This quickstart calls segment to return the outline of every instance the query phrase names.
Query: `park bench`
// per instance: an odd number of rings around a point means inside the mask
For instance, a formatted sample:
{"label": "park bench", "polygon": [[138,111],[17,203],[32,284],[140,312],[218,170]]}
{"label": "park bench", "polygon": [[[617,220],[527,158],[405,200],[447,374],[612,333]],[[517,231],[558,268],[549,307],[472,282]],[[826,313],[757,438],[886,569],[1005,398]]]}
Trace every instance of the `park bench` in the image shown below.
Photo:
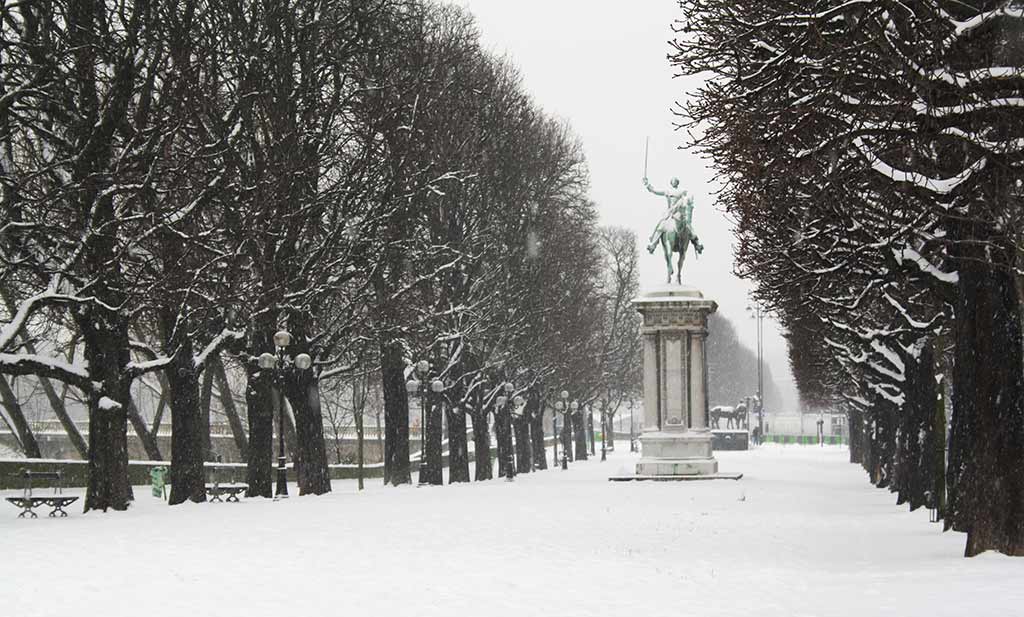
{"label": "park bench", "polygon": [[[231,477],[229,482],[225,483],[220,483],[220,470],[214,467],[211,471],[213,482],[206,484],[206,492],[211,497],[210,502],[222,502],[221,495],[227,494],[225,502],[240,502],[238,496],[246,491],[249,486],[245,483],[238,483],[234,481],[234,469],[231,470]],[[217,462],[221,462],[221,457],[217,455]]]}
{"label": "park bench", "polygon": [[[39,518],[33,509],[44,505],[52,508],[49,517],[64,517],[68,516],[64,508],[77,500],[78,496],[66,496],[62,494],[62,475],[61,471],[47,472],[35,472],[23,468],[18,475],[25,481],[22,497],[7,497],[5,500],[22,509],[17,517],[22,518],[28,515],[32,518]],[[49,496],[39,496],[33,495],[33,479],[40,480],[54,480],[58,483],[54,488],[54,494]]]}
{"label": "park bench", "polygon": [[248,489],[248,485],[243,483],[231,483],[221,484],[217,482],[206,485],[207,494],[211,496],[210,502],[222,502],[221,495],[228,495],[224,501],[231,502],[240,502],[238,496]]}

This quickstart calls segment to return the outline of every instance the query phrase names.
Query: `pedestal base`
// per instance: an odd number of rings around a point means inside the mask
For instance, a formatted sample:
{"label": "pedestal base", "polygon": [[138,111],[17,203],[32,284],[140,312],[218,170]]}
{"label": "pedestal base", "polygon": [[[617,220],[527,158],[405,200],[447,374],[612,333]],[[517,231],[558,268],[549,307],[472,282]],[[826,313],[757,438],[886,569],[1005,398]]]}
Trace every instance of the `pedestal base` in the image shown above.
{"label": "pedestal base", "polygon": [[743,473],[717,473],[710,475],[656,475],[652,476],[644,475],[622,476],[614,476],[609,478],[609,481],[618,482],[648,481],[665,482],[670,482],[674,481],[681,482],[697,481],[718,480],[738,480],[743,477]]}
{"label": "pedestal base", "polygon": [[718,463],[712,455],[711,433],[704,431],[678,431],[665,430],[645,433],[640,438],[643,458],[636,464],[636,475],[641,476],[706,476],[718,474]]}

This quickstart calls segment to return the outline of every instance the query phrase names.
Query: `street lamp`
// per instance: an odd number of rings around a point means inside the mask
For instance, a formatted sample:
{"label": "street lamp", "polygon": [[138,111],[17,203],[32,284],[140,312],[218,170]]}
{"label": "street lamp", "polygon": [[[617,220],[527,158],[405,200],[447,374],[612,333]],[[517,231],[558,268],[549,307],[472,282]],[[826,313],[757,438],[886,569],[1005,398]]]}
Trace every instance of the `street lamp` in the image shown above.
{"label": "street lamp", "polygon": [[763,322],[764,314],[759,303],[752,306],[747,306],[747,310],[756,321],[758,375],[757,380],[758,418],[758,441],[764,438],[763,411]]}
{"label": "street lamp", "polygon": [[[575,433],[577,428],[584,432],[585,430],[582,414],[582,410],[577,400],[573,400],[569,406],[571,413],[574,418],[571,420],[572,424],[572,428],[570,431],[570,442],[576,450],[576,458],[580,460],[584,460],[586,456],[586,446],[585,442],[582,452],[576,449],[576,437]],[[584,433],[585,440],[585,431]]]}
{"label": "street lamp", "polygon": [[[511,399],[511,407],[509,417],[509,439],[510,445],[509,462],[509,466],[512,470],[513,474],[517,474],[518,470],[516,466],[516,462],[523,462],[516,449],[516,445],[523,446],[518,443],[518,439],[513,430],[514,423],[513,418],[517,421],[521,419],[525,408],[525,399],[521,395],[517,395]],[[512,437],[516,437],[516,444],[512,443]],[[510,481],[512,476],[509,476]]]}
{"label": "street lamp", "polygon": [[[569,392],[563,389],[560,394],[561,401],[560,402],[559,410],[563,415],[563,427],[562,432],[567,433],[571,426],[571,418],[569,415],[568,402]],[[568,447],[569,449],[568,439],[562,440],[562,453],[561,466],[562,470],[568,470]]]}
{"label": "street lamp", "polygon": [[[421,439],[420,450],[419,484],[426,484],[425,480],[432,477],[427,457],[425,437],[426,433],[426,410],[427,394],[430,363],[425,360],[421,360],[414,365],[413,375],[406,384],[407,392],[414,395],[418,393],[420,410],[420,435]],[[438,395],[446,389],[442,380],[435,379],[429,382],[429,390]]]}
{"label": "street lamp", "polygon": [[552,414],[552,425],[554,450],[553,459],[554,460],[553,464],[554,468],[559,466],[558,448],[559,439],[557,418],[558,414],[563,412],[564,406],[563,401],[556,401],[554,404],[554,410]]}
{"label": "street lamp", "polygon": [[[510,396],[514,390],[514,385],[510,382],[504,382],[500,389],[505,393],[496,397],[496,409],[500,411],[501,417],[496,414],[495,422],[501,421],[504,425],[507,432],[505,460],[506,480],[513,481],[516,472],[515,467],[515,458],[513,438],[513,434],[512,413],[509,407],[514,401]],[[521,400],[521,397],[516,397],[515,401]]]}
{"label": "street lamp", "polygon": [[607,435],[609,428],[609,424],[605,407],[604,408],[605,403],[603,403],[601,414],[602,432],[602,437],[601,460],[602,462],[606,461],[607,441]]}
{"label": "street lamp", "polygon": [[257,361],[261,370],[271,371],[274,393],[277,398],[278,410],[278,427],[279,447],[275,499],[288,498],[284,430],[284,417],[286,410],[285,382],[289,372],[310,370],[312,363],[312,358],[306,353],[299,354],[293,358],[286,352],[291,343],[292,335],[286,330],[280,330],[274,334],[273,338],[276,354],[264,353],[259,356]]}
{"label": "street lamp", "polygon": [[595,434],[593,423],[594,417],[593,412],[592,405],[587,405],[588,418],[589,428],[590,452],[591,456],[596,454]]}
{"label": "street lamp", "polygon": [[634,419],[634,411],[635,403],[633,399],[630,399],[629,403],[630,417],[630,452],[636,452],[635,436]]}

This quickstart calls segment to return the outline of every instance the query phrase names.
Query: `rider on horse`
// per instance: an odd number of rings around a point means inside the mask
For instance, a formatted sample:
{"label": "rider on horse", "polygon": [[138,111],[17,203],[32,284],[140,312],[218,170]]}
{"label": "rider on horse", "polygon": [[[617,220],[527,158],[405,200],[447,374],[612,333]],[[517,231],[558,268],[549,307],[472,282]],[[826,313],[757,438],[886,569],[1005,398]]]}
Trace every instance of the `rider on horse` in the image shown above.
{"label": "rider on horse", "polygon": [[648,191],[656,195],[666,197],[668,208],[665,216],[655,229],[651,237],[648,247],[648,252],[653,254],[660,243],[665,225],[669,223],[682,238],[685,230],[698,255],[702,253],[703,247],[693,230],[692,221],[692,213],[694,206],[693,198],[687,195],[687,191],[678,189],[679,179],[674,177],[671,180],[671,189],[666,191],[659,191],[653,188],[646,177],[642,180]]}

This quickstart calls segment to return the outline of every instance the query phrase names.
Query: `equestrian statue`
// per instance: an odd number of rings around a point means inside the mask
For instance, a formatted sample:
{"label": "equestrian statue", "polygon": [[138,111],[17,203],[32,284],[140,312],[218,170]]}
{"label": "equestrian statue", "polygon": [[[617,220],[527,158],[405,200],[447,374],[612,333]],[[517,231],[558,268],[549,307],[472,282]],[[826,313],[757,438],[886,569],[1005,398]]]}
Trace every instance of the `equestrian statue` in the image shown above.
{"label": "equestrian statue", "polygon": [[660,192],[653,187],[645,176],[642,181],[647,190],[655,195],[665,197],[667,204],[666,213],[653,232],[647,248],[648,252],[653,254],[660,243],[662,248],[667,268],[667,282],[672,283],[673,268],[672,259],[673,252],[678,254],[678,264],[676,270],[676,283],[681,284],[681,272],[688,247],[692,244],[697,255],[701,254],[704,248],[693,229],[692,218],[694,203],[693,199],[685,190],[679,189],[679,178],[671,178],[671,188]]}

